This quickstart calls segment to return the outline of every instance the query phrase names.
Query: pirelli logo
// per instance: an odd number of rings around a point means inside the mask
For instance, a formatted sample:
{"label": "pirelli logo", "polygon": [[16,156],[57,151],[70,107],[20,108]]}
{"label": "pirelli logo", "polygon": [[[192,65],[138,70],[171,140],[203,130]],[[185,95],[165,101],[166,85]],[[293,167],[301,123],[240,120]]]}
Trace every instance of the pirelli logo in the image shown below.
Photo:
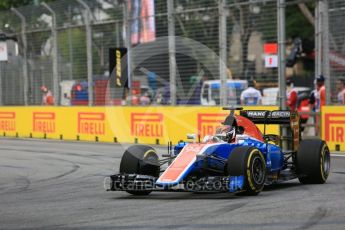
{"label": "pirelli logo", "polygon": [[79,112],[78,115],[78,133],[81,134],[100,135],[104,135],[105,133],[105,113],[82,112],[81,112]]}
{"label": "pirelli logo", "polygon": [[221,126],[221,122],[223,122],[228,114],[221,114],[203,113],[199,113],[197,116],[198,132],[201,137],[203,137],[207,135],[214,135],[214,132],[215,134],[217,128]]}
{"label": "pirelli logo", "polygon": [[345,131],[344,133],[345,127],[345,115],[343,112],[342,114],[338,113],[329,113],[325,114],[324,128],[325,136],[325,141],[342,143],[345,139]]}
{"label": "pirelli logo", "polygon": [[121,81],[121,70],[122,72],[121,65],[121,52],[120,50],[116,50],[116,64],[117,62],[116,67],[116,86],[120,87],[122,86]]}
{"label": "pirelli logo", "polygon": [[132,136],[141,137],[163,137],[163,118],[164,118],[162,113],[131,113],[131,134]]}
{"label": "pirelli logo", "polygon": [[16,131],[16,123],[15,119],[16,117],[16,113],[14,112],[0,112],[0,131],[5,131],[3,132],[10,131]]}
{"label": "pirelli logo", "polygon": [[55,120],[56,116],[54,112],[33,112],[33,131],[35,132],[50,133],[54,133],[56,129],[56,127]]}

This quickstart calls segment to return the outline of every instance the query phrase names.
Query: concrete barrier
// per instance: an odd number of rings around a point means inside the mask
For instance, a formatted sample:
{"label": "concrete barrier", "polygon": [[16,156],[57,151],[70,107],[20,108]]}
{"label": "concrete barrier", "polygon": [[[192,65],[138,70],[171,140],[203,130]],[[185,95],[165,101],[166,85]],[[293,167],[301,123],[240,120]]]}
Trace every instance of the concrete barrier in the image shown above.
{"label": "concrete barrier", "polygon": [[[42,138],[69,140],[77,140],[107,142],[134,143],[159,144],[167,144],[169,140],[174,144],[181,140],[186,140],[186,133],[193,133],[202,136],[214,133],[216,129],[229,113],[229,111],[223,111],[221,107],[181,106],[173,107],[171,106],[143,107],[40,107],[0,107],[0,134],[13,137]],[[267,133],[278,133],[280,128],[276,125],[270,125],[266,129]],[[244,109],[263,109],[274,110],[278,107],[260,107],[247,107]],[[264,126],[259,126],[262,131]]]}

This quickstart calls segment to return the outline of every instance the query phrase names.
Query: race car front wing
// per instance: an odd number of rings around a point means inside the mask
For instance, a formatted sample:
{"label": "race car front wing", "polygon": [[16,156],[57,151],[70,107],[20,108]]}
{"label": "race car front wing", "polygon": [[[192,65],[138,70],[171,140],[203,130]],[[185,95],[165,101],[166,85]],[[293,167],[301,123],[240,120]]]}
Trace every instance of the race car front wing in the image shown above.
{"label": "race car front wing", "polygon": [[114,174],[104,179],[104,186],[107,191],[172,191],[176,192],[180,191],[195,192],[229,192],[233,193],[243,191],[244,181],[244,176],[210,176],[198,178],[192,177],[177,184],[169,185],[164,185],[156,183],[158,178],[146,175],[134,174]]}

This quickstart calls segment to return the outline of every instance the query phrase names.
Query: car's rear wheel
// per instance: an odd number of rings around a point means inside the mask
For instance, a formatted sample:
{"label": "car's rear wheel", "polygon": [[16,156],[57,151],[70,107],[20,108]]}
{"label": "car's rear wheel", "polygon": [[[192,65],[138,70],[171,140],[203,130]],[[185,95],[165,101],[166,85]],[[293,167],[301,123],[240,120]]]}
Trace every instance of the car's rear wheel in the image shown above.
{"label": "car's rear wheel", "polygon": [[325,183],[329,175],[330,169],[330,152],[328,147],[325,142],[319,139],[309,139],[303,140],[300,144],[299,149],[297,153],[297,164],[298,178],[301,183],[306,184],[321,184]]}
{"label": "car's rear wheel", "polygon": [[[136,174],[153,176],[154,177],[158,177],[160,172],[159,158],[156,152],[152,147],[144,145],[135,145],[128,148],[124,153],[121,160],[120,167],[120,174]],[[128,193],[135,195],[147,195],[152,192],[149,190],[127,190]]]}
{"label": "car's rear wheel", "polygon": [[228,159],[227,166],[227,171],[230,176],[244,176],[244,181],[243,192],[237,193],[243,195],[256,195],[262,191],[266,178],[266,163],[265,159],[260,151],[256,148],[248,146],[242,146],[234,149],[231,153]]}

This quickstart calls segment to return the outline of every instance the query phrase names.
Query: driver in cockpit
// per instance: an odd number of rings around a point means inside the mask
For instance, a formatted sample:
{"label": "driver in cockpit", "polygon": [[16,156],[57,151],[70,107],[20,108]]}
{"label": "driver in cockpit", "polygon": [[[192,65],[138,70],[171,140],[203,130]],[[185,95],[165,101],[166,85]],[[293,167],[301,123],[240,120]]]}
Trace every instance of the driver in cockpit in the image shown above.
{"label": "driver in cockpit", "polygon": [[222,126],[218,128],[217,128],[216,132],[214,136],[205,136],[204,140],[202,141],[206,142],[210,141],[215,142],[223,142],[232,143],[236,141],[236,136],[237,124],[236,120],[234,116],[227,116],[224,122],[222,122]]}
{"label": "driver in cockpit", "polygon": [[216,131],[215,137],[216,137],[223,141],[228,143],[232,143],[235,142],[236,138],[236,130],[235,126],[224,125],[224,126],[218,128]]}

